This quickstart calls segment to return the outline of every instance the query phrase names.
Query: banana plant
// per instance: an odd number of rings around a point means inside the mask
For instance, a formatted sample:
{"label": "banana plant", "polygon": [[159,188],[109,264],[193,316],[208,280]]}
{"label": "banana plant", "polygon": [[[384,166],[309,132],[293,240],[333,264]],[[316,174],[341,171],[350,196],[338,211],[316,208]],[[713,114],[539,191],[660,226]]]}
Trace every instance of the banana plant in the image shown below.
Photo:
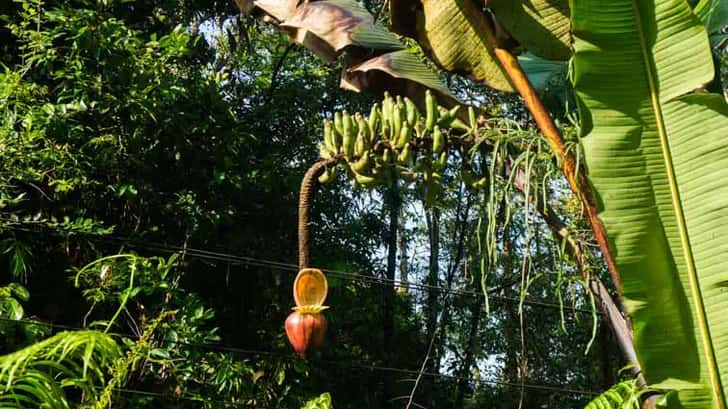
{"label": "banana plant", "polygon": [[728,300],[728,242],[723,238],[728,229],[728,107],[721,96],[702,92],[703,87],[714,78],[714,68],[706,29],[685,0],[612,1],[572,0],[571,7],[574,42],[573,81],[580,107],[583,142],[589,178],[595,188],[600,212],[622,281],[622,294],[634,327],[634,338],[638,359],[647,382],[654,388],[668,391],[657,403],[672,408],[725,408],[728,383],[728,314],[724,311]]}

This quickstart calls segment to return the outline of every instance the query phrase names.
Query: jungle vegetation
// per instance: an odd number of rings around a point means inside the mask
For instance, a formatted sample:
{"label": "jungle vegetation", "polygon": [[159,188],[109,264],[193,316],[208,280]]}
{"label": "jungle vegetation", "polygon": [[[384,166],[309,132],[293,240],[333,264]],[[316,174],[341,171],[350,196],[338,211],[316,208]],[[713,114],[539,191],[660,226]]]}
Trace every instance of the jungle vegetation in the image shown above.
{"label": "jungle vegetation", "polygon": [[[0,5],[0,408],[193,408],[609,408],[614,407],[725,408],[728,383],[728,323],[725,316],[728,212],[728,139],[728,2],[722,0],[572,1],[442,0],[186,0],[11,0]],[[290,348],[282,325],[293,304],[290,287],[299,268],[299,191],[305,172],[317,168],[307,228],[311,264],[328,274],[328,329],[324,346],[303,360]],[[390,131],[380,122],[365,145],[330,138],[337,117],[361,118],[400,101],[410,134]],[[437,137],[427,121],[431,100],[440,105]]]}

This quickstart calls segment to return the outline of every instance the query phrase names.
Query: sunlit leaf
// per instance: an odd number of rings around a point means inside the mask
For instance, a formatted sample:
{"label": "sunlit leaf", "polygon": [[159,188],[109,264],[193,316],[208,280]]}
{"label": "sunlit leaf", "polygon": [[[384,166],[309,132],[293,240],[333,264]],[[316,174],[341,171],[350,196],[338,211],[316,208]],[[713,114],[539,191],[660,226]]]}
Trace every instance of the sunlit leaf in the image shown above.
{"label": "sunlit leaf", "polygon": [[422,47],[428,57],[444,69],[469,76],[497,90],[514,91],[507,77],[495,56],[493,50],[496,43],[493,26],[487,15],[472,0],[420,0],[421,7],[411,0],[392,0],[392,27],[395,32],[415,38]]}
{"label": "sunlit leaf", "polygon": [[510,35],[529,51],[537,56],[554,60],[565,60],[569,58],[571,41],[568,0],[490,0],[486,3],[488,8],[492,9],[499,23],[503,25]]}
{"label": "sunlit leaf", "polygon": [[658,388],[673,390],[671,407],[700,408],[724,407],[728,373],[728,319],[724,307],[728,299],[728,258],[728,241],[723,239],[728,227],[728,186],[725,182],[728,168],[728,108],[719,95],[689,93],[713,79],[713,65],[706,31],[683,0],[617,1],[574,0],[571,4],[575,42],[573,81],[581,106],[584,149],[590,177],[598,195],[601,218],[605,225],[623,283],[623,296],[634,326],[634,339],[640,365],[648,383]]}
{"label": "sunlit leaf", "polygon": [[567,66],[566,62],[548,60],[528,53],[525,53],[517,58],[524,71],[527,75],[529,80],[537,90],[543,90],[551,79],[557,76],[566,76],[567,72]]}

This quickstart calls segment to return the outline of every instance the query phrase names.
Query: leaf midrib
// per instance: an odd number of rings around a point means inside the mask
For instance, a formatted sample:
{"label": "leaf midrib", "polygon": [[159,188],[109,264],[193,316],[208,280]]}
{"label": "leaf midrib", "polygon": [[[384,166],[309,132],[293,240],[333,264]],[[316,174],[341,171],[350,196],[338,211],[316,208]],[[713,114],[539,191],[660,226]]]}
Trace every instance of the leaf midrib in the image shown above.
{"label": "leaf midrib", "polygon": [[688,276],[702,343],[707,364],[716,408],[722,409],[726,407],[715,355],[713,347],[701,290],[698,281],[697,273],[693,256],[693,251],[689,241],[685,218],[674,172],[674,167],[656,84],[656,75],[649,55],[639,9],[635,0],[631,1],[640,43],[640,47],[649,89],[652,107],[654,113],[669,186],[683,253],[688,271]]}

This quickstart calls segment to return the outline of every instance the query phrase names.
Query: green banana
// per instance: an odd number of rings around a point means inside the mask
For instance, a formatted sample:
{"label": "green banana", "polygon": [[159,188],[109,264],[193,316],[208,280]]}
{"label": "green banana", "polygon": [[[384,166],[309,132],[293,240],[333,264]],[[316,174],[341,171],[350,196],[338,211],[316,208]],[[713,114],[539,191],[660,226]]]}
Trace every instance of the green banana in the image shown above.
{"label": "green banana", "polygon": [[362,156],[370,147],[370,140],[369,127],[367,123],[359,113],[355,114],[355,119],[358,124],[358,129],[359,131],[356,137],[355,146],[355,156]]}
{"label": "green banana", "polygon": [[408,142],[407,144],[405,144],[402,150],[399,154],[397,160],[397,162],[401,165],[408,165],[412,160],[412,150],[411,146]]}
{"label": "green banana", "polygon": [[355,180],[357,184],[361,185],[363,187],[372,187],[378,183],[378,179],[372,176],[368,176],[359,174],[355,172],[354,173],[354,180]]}
{"label": "green banana", "polygon": [[411,183],[416,181],[418,177],[416,173],[407,170],[407,168],[402,167],[398,167],[399,173],[400,178],[406,182]]}
{"label": "green banana", "polygon": [[412,140],[412,128],[406,123],[404,123],[401,129],[399,137],[396,139],[395,146],[397,149],[401,149]]}
{"label": "green banana", "polygon": [[430,173],[428,172],[424,174],[425,185],[424,183],[425,193],[425,204],[427,207],[434,206],[442,189],[442,175],[438,173],[434,172]]}
{"label": "green banana", "polygon": [[327,183],[334,179],[336,176],[336,167],[332,167],[328,168],[328,166],[320,176],[319,175],[318,181],[323,184]]}
{"label": "green banana", "polygon": [[425,94],[426,119],[425,122],[425,130],[430,131],[433,129],[438,118],[437,103],[435,98],[430,90],[428,89]]}
{"label": "green banana", "polygon": [[335,137],[333,133],[331,120],[324,120],[323,122],[324,144],[326,149],[333,155],[338,153],[335,142]]}
{"label": "green banana", "polygon": [[[397,139],[400,135],[401,129],[404,122],[403,110],[403,106],[400,106],[400,103],[398,103],[392,107],[392,136],[391,140],[396,143]],[[402,99],[399,97],[398,95],[398,99]]]}
{"label": "green banana", "polygon": [[443,128],[450,128],[451,124],[456,118],[457,113],[461,106],[457,105],[449,110],[442,107],[438,107],[439,115],[439,119],[436,123]]}
{"label": "green banana", "polygon": [[368,123],[368,127],[370,134],[370,143],[373,144],[378,131],[379,123],[381,120],[381,114],[379,109],[379,105],[376,103],[372,106],[369,117],[367,121]]}
{"label": "green banana", "polygon": [[365,142],[365,136],[364,134],[360,132],[357,136],[355,140],[354,149],[354,157],[360,157],[364,156],[367,151],[366,143]]}
{"label": "green banana", "polygon": [[354,158],[354,152],[356,136],[356,132],[354,123],[351,117],[347,111],[343,111],[342,115],[343,133],[343,151],[347,158]]}
{"label": "green banana", "polygon": [[385,149],[382,156],[382,162],[386,165],[390,164],[392,161],[392,153],[391,149],[387,148],[385,148]]}
{"label": "green banana", "polygon": [[473,131],[477,129],[477,121],[475,112],[474,107],[470,106],[468,107],[469,123],[470,127]]}
{"label": "green banana", "polygon": [[334,118],[333,123],[335,131],[341,135],[343,135],[344,131],[343,129],[342,116],[341,112],[335,112],[334,114]]}
{"label": "green banana", "polygon": [[458,129],[463,131],[469,134],[472,133],[473,129],[458,118],[454,118],[450,123],[450,127],[454,129]]}
{"label": "green banana", "polygon": [[[389,93],[385,91],[384,98],[382,102],[382,123],[383,127],[387,126],[390,130],[392,129],[393,113],[393,102],[391,97]],[[387,139],[383,132],[382,134],[386,140]]]}
{"label": "green banana", "polygon": [[343,142],[343,123],[342,116],[340,112],[336,112],[334,115],[333,127],[331,132],[333,137],[335,150],[338,154],[342,152]]}
{"label": "green banana", "polygon": [[433,153],[438,153],[442,152],[445,146],[445,141],[446,143],[445,137],[440,128],[436,124],[433,129],[432,138],[432,149]]}
{"label": "green banana", "polygon": [[488,180],[486,179],[488,178],[484,177],[476,181],[471,184],[471,188],[478,190],[481,189],[485,188]]}
{"label": "green banana", "polygon": [[444,150],[440,155],[438,159],[436,159],[433,163],[433,169],[437,171],[441,171],[444,170],[447,164],[448,155],[448,151]]}
{"label": "green banana", "polygon": [[359,159],[351,164],[351,167],[355,173],[366,173],[369,169],[371,161],[369,154],[365,152]]}
{"label": "green banana", "polygon": [[414,128],[415,124],[419,119],[419,112],[414,102],[410,98],[406,97],[404,99],[406,114],[406,121],[410,128]]}
{"label": "green banana", "polygon": [[449,116],[454,118],[455,116],[456,118],[457,113],[461,107],[460,105],[456,105],[448,111]]}

